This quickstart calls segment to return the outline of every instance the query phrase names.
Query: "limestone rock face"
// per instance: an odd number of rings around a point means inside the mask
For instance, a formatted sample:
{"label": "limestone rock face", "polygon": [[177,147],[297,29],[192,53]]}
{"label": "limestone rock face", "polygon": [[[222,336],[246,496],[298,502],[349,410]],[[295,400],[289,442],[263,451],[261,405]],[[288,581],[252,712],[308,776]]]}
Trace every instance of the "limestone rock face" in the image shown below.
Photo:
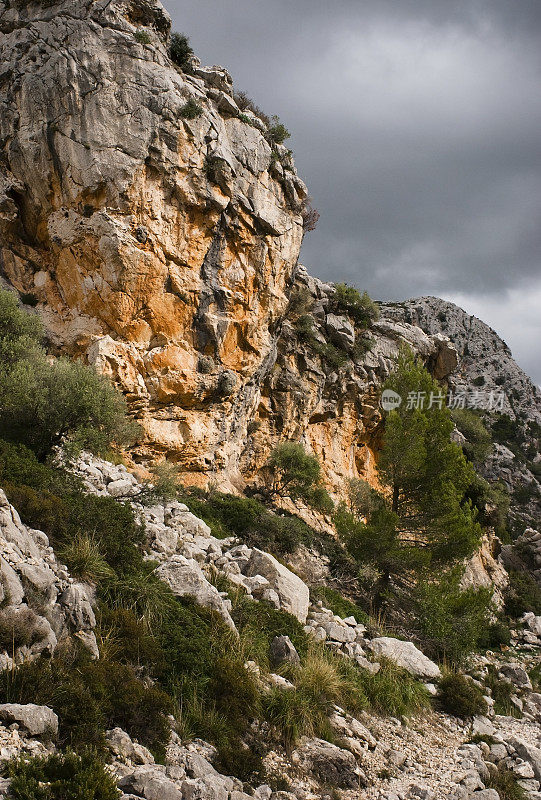
{"label": "limestone rock face", "polygon": [[503,593],[509,582],[509,577],[500,559],[501,543],[495,535],[490,533],[485,533],[482,538],[480,547],[467,562],[465,570],[461,580],[461,588],[493,587],[493,599],[499,608],[503,608]]}
{"label": "limestone rock face", "polygon": [[[181,464],[187,482],[206,486],[210,477],[227,490],[239,488],[259,473],[275,443],[285,438],[299,439],[321,459],[328,488],[339,497],[346,477],[371,477],[381,418],[377,399],[379,386],[390,370],[400,342],[406,340],[444,379],[454,364],[453,347],[444,337],[437,341],[413,324],[384,319],[364,338],[345,312],[331,309],[332,286],[313,279],[297,263],[303,232],[302,213],[307,193],[286,147],[273,144],[262,120],[250,111],[239,116],[227,70],[195,64],[190,76],[173,64],[166,53],[171,19],[158,0],[51,0],[45,3],[0,3],[1,60],[6,78],[0,116],[2,172],[0,179],[0,277],[24,296],[32,297],[45,323],[53,346],[91,363],[124,390],[133,413],[142,423],[147,438],[133,454],[138,461],[159,453]],[[352,370],[331,363],[298,335],[290,301],[295,293],[302,293],[314,322],[314,341],[349,357]],[[184,110],[191,99],[202,112],[189,120]],[[130,485],[110,486],[110,494],[130,494]],[[143,45],[134,35],[143,30],[151,42]]]}
{"label": "limestone rock face", "polygon": [[[238,429],[240,411],[254,402],[254,375],[273,349],[273,330],[283,310],[302,239],[302,207],[307,192],[285,147],[274,151],[260,129],[237,116],[230,78],[224,70],[199,68],[187,76],[166,55],[170,18],[159,2],[82,0],[60,0],[46,3],[0,3],[1,61],[5,81],[0,110],[1,170],[0,187],[1,273],[19,291],[34,295],[53,341],[64,349],[89,360],[118,383],[133,402],[153,447],[182,459],[193,473],[226,463],[243,431]],[[203,109],[197,117],[187,120],[182,111],[190,99]],[[140,44],[134,35],[144,29],[151,44]]]}

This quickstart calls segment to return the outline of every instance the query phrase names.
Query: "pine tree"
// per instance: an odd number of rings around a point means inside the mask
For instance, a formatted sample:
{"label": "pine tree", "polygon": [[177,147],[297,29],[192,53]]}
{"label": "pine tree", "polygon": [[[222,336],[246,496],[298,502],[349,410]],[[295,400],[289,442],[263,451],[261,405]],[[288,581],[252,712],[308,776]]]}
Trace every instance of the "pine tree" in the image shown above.
{"label": "pine tree", "polygon": [[374,499],[366,523],[343,510],[337,517],[337,529],[347,540],[350,552],[361,561],[374,563],[380,575],[375,594],[375,603],[380,605],[393,585],[411,588],[421,573],[450,566],[471,554],[480,540],[481,529],[476,520],[476,511],[466,497],[466,493],[475,476],[473,468],[466,460],[459,446],[450,440],[453,423],[441,388],[424,367],[409,351],[404,350],[399,357],[396,371],[389,378],[383,389],[391,389],[402,397],[402,405],[388,413],[385,422],[383,445],[378,464],[378,477],[384,491]]}

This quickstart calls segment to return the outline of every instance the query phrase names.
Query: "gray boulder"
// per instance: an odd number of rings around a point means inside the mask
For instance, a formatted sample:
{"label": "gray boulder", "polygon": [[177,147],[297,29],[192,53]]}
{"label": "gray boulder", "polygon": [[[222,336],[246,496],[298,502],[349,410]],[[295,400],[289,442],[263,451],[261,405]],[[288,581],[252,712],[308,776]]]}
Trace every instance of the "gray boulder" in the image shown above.
{"label": "gray boulder", "polygon": [[154,763],[154,759],[151,753],[143,746],[133,741],[125,731],[118,727],[106,732],[106,741],[108,746],[112,753],[123,760],[132,762],[134,764],[142,765]]}
{"label": "gray boulder", "polygon": [[441,674],[439,667],[420,651],[412,642],[404,641],[390,637],[380,637],[367,642],[367,646],[375,655],[386,657],[393,661],[399,666],[405,669],[416,677],[427,679],[432,679],[439,678]]}
{"label": "gray boulder", "polygon": [[224,602],[217,589],[209,583],[197,562],[192,559],[187,559],[181,555],[175,555],[163,563],[157,568],[156,573],[160,579],[167,583],[175,595],[181,597],[192,597],[197,604],[215,611],[220,615],[232,630],[236,630],[234,623]]}
{"label": "gray boulder", "polygon": [[358,767],[355,758],[352,753],[320,739],[310,739],[305,741],[292,753],[292,761],[299,766],[301,770],[306,772],[328,785],[343,789],[354,789],[365,784],[366,778]]}
{"label": "gray boulder", "polygon": [[8,725],[16,723],[31,735],[36,736],[46,735],[53,736],[58,733],[58,717],[49,707],[32,704],[13,704],[9,703],[0,705],[0,719]]}
{"label": "gray boulder", "polygon": [[285,663],[296,665],[300,665],[300,657],[289,637],[281,635],[283,636],[277,636],[271,641],[269,656],[272,667],[277,667]]}
{"label": "gray boulder", "polygon": [[221,776],[211,774],[200,778],[185,780],[182,784],[182,794],[183,800],[228,800],[229,793]]}
{"label": "gray boulder", "polygon": [[120,779],[118,783],[119,788],[126,794],[132,794],[139,798],[145,798],[145,800],[183,800],[183,794],[179,787],[165,775],[165,768],[157,765],[155,766],[142,766],[136,767],[132,773]]}
{"label": "gray boulder", "polygon": [[356,640],[356,631],[351,627],[331,620],[327,622],[323,622],[321,627],[325,630],[328,639],[332,641],[342,642],[340,643],[353,642]]}
{"label": "gray boulder", "polygon": [[72,583],[60,596],[59,601],[75,630],[87,630],[95,627],[96,622],[95,617],[89,597],[85,588],[82,584]]}
{"label": "gray boulder", "polygon": [[245,569],[245,574],[249,577],[262,576],[268,580],[271,588],[277,593],[280,601],[281,608],[297,617],[302,623],[306,622],[310,600],[308,587],[302,580],[269,554],[254,547],[251,554],[248,564]]}
{"label": "gray boulder", "polygon": [[503,677],[510,681],[516,686],[522,689],[533,689],[528,675],[524,668],[517,664],[509,663],[508,664],[504,664],[499,667],[499,671]]}
{"label": "gray boulder", "polygon": [[537,780],[541,782],[541,749],[533,746],[522,739],[518,737],[509,737],[508,743],[524,761],[528,762],[533,768],[534,773]]}

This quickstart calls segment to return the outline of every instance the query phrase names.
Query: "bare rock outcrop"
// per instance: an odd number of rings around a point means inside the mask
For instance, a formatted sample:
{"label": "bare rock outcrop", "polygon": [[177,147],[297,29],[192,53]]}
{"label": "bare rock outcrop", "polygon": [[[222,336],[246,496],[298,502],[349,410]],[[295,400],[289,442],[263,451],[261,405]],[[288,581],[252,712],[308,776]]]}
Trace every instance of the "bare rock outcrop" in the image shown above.
{"label": "bare rock outcrop", "polygon": [[94,632],[95,616],[85,587],[75,581],[58,561],[44,533],[30,528],[23,524],[16,510],[8,501],[4,492],[0,488],[0,596],[3,604],[0,610],[0,669],[5,669],[26,660],[32,660],[43,654],[52,655],[59,641],[68,636],[75,635],[96,657],[97,647]]}

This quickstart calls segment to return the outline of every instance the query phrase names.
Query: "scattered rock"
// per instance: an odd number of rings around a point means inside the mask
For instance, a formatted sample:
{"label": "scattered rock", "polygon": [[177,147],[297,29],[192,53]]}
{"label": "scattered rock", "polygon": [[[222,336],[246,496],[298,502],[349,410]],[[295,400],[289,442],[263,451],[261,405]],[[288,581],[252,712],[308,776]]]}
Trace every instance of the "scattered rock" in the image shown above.
{"label": "scattered rock", "polygon": [[25,730],[32,736],[47,736],[54,737],[58,732],[58,717],[49,707],[32,704],[15,704],[9,703],[0,705],[0,719],[9,724],[16,723]]}
{"label": "scattered rock", "polygon": [[277,667],[285,663],[296,665],[300,665],[300,658],[298,653],[288,636],[282,636],[275,636],[271,643],[269,656],[272,667]]}
{"label": "scattered rock", "polygon": [[399,666],[405,669],[413,675],[420,678],[433,679],[442,676],[439,667],[421,652],[412,642],[404,641],[390,637],[380,637],[368,642],[367,645],[371,651],[377,655],[386,657],[393,661]]}
{"label": "scattered rock", "polygon": [[271,587],[277,593],[282,608],[297,617],[302,623],[306,622],[310,600],[309,595],[309,590],[305,583],[272,556],[254,547],[244,573],[250,577],[260,575],[267,579]]}

